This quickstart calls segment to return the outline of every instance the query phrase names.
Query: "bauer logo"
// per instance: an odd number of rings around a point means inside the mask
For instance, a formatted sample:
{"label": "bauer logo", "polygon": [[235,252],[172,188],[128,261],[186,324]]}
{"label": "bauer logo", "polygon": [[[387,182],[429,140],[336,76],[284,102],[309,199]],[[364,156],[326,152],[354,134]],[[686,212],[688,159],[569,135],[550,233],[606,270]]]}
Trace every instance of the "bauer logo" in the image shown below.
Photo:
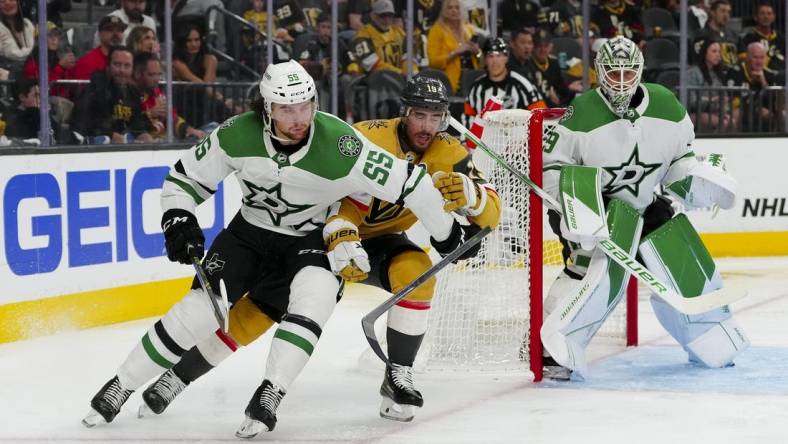
{"label": "bauer logo", "polygon": [[[38,169],[27,167],[27,173],[0,177],[0,184],[3,188],[4,252],[8,268],[15,276],[43,274],[58,270],[156,258],[164,256],[164,240],[160,223],[162,213],[159,200],[164,179],[169,171],[168,165],[130,167],[128,159],[112,157],[115,153],[105,154],[101,157],[95,153],[70,155],[48,156],[51,160],[44,164],[29,163],[25,156],[9,156],[12,166],[8,170],[23,170],[22,165],[38,165]],[[224,193],[221,185],[214,196],[215,202],[205,204],[214,206],[214,225],[204,229],[207,243],[211,241],[224,225]],[[78,165],[89,168],[101,164],[112,169],[76,170],[63,169],[63,165]]]}

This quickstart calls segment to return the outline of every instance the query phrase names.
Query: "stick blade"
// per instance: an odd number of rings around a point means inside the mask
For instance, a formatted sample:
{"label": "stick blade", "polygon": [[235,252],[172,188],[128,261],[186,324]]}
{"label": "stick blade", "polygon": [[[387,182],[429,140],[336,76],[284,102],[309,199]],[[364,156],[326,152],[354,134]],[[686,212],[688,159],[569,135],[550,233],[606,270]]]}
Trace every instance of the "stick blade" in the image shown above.
{"label": "stick blade", "polygon": [[373,311],[364,316],[361,321],[362,329],[370,346],[376,355],[388,366],[389,362],[387,356],[383,351],[377,338],[374,325],[376,319],[380,317],[380,314],[374,309]]}
{"label": "stick blade", "polygon": [[220,279],[219,283],[220,285],[220,294],[221,300],[220,307],[222,312],[223,318],[223,323],[221,326],[224,333],[229,333],[229,303],[225,283],[223,279]]}

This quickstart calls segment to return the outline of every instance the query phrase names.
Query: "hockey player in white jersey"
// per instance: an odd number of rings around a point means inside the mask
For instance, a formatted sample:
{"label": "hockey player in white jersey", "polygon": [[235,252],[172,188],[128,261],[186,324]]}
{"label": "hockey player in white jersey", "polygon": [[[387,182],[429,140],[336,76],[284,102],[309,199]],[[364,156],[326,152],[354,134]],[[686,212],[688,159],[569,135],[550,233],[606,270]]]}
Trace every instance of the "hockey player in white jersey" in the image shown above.
{"label": "hockey player in white jersey", "polygon": [[[347,195],[372,196],[391,202],[400,202],[418,216],[436,241],[452,251],[462,240],[462,231],[456,221],[442,209],[444,201],[423,166],[413,166],[378,147],[346,123],[329,114],[318,112],[315,82],[297,62],[269,65],[260,83],[261,98],[250,111],[230,119],[186,153],[171,169],[162,190],[163,228],[168,259],[186,264],[203,257],[204,236],[195,216],[195,207],[210,197],[223,179],[234,172],[243,193],[242,209],[212,243],[203,264],[213,289],[225,283],[230,304],[235,302],[263,278],[262,303],[284,300],[287,311],[276,331],[267,362],[265,379],[255,392],[246,409],[246,418],[237,433],[238,437],[251,437],[262,431],[274,430],[277,406],[309,358],[342,290],[336,274],[348,266],[370,271],[366,255],[357,239],[334,242],[329,264],[321,229],[332,205]],[[181,355],[218,328],[209,300],[196,279],[189,293],[150,328],[113,376],[92,399],[90,412],[83,422],[88,427],[113,420],[132,392],[179,361]]]}
{"label": "hockey player in white jersey", "polygon": [[[736,185],[724,168],[724,160],[718,155],[697,156],[691,149],[695,131],[688,115],[671,91],[659,85],[640,82],[644,59],[636,44],[623,37],[615,37],[602,46],[595,61],[600,86],[575,98],[555,131],[546,137],[544,151],[544,188],[563,205],[563,218],[555,211],[548,212],[551,226],[563,243],[565,269],[552,285],[545,301],[545,320],[541,333],[546,352],[544,364],[545,377],[568,380],[572,370],[582,376],[586,371],[585,348],[604,321],[622,298],[628,273],[609,259],[596,245],[599,240],[608,237],[633,256],[638,255],[646,267],[684,297],[697,297],[721,287],[721,278],[708,252],[684,214],[675,215],[670,202],[658,193],[661,186],[688,210],[716,206],[726,209],[734,206]],[[749,343],[726,306],[698,315],[687,315],[679,312],[656,295],[652,295],[651,302],[659,322],[687,352],[690,360],[709,367],[727,366]]]}

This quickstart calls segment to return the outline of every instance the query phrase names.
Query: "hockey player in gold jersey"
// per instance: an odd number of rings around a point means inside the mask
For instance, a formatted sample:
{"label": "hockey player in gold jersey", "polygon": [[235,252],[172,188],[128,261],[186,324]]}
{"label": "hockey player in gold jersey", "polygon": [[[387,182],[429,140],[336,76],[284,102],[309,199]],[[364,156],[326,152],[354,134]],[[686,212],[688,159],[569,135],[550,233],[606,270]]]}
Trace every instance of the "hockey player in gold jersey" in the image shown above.
{"label": "hockey player in gold jersey", "polygon": [[[406,159],[413,164],[424,164],[445,199],[444,209],[467,217],[470,224],[464,227],[466,233],[485,227],[495,227],[500,220],[501,208],[500,200],[495,190],[473,165],[470,154],[456,139],[445,132],[448,119],[448,97],[445,87],[437,80],[416,76],[403,91],[401,118],[360,122],[353,126],[368,139],[400,159]],[[403,233],[417,221],[416,216],[400,204],[355,195],[342,200],[329,218],[323,231],[330,261],[336,246],[348,242],[360,242],[366,255],[344,264],[331,264],[345,280],[370,284],[395,294],[433,265],[428,254]],[[187,352],[179,363],[163,375],[143,393],[141,412],[150,410],[160,414],[185,386],[220,363],[241,345],[248,345],[285,316],[292,322],[284,307],[263,306],[253,298],[244,297],[230,310],[230,332],[226,335],[219,330],[207,340]],[[389,311],[386,337],[390,364],[386,369],[380,392],[382,396],[380,415],[385,418],[403,421],[413,420],[415,408],[423,406],[423,397],[414,387],[412,367],[427,328],[427,316],[435,285],[434,277],[421,285]],[[433,247],[441,254],[447,254],[445,246],[431,238]]]}

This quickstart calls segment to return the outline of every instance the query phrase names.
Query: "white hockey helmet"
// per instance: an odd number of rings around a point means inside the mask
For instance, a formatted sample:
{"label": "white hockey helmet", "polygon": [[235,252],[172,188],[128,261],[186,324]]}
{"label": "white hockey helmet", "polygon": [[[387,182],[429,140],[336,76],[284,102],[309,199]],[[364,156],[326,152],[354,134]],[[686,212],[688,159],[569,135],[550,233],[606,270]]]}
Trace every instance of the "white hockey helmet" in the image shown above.
{"label": "white hockey helmet", "polygon": [[595,63],[598,82],[602,91],[617,115],[622,116],[627,111],[629,104],[639,85],[642,76],[644,61],[642,53],[637,45],[632,41],[622,36],[617,36],[606,41],[596,54]]}
{"label": "white hockey helmet", "polygon": [[263,99],[265,112],[271,115],[273,103],[284,104],[296,104],[312,100],[317,105],[317,89],[314,81],[301,64],[293,60],[269,65],[264,73],[259,85],[260,92]]}

